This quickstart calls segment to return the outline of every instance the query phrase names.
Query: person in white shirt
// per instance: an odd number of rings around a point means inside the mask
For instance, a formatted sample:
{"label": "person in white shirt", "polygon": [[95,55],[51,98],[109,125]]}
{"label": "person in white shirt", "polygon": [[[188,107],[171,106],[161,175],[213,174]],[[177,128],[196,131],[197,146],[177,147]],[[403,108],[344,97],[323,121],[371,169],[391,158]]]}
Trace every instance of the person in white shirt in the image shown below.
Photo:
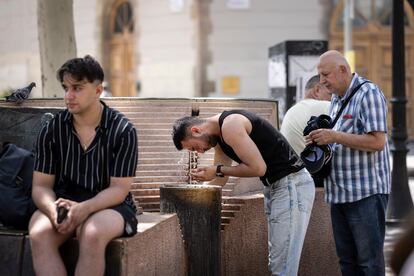
{"label": "person in white shirt", "polygon": [[[311,116],[318,116],[322,114],[328,114],[329,110],[331,95],[327,92],[329,92],[325,86],[319,83],[319,75],[315,75],[308,80],[305,87],[305,98],[297,103],[288,110],[284,117],[280,130],[294,150],[299,156],[305,147],[305,139],[303,135],[303,131],[307,124],[307,123]],[[323,187],[323,179],[318,179],[314,178],[314,180],[316,187]]]}

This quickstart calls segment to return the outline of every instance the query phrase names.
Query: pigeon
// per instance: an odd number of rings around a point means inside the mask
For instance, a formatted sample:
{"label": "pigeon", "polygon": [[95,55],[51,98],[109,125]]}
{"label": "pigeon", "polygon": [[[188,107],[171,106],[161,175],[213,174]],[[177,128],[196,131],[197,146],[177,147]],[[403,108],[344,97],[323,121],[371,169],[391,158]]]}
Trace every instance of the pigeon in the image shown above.
{"label": "pigeon", "polygon": [[9,102],[13,102],[20,103],[27,99],[33,87],[37,86],[36,85],[33,81],[31,84],[24,88],[18,89],[13,92],[10,96],[6,96],[6,101]]}

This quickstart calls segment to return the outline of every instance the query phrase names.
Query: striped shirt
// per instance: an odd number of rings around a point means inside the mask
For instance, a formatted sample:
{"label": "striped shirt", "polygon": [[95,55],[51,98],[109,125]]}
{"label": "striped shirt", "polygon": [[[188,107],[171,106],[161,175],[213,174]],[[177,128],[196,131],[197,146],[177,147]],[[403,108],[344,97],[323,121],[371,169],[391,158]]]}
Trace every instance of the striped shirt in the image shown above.
{"label": "striped shirt", "polygon": [[[337,143],[333,145],[334,153],[332,161],[332,169],[330,177],[326,178],[325,185],[326,190],[325,197],[326,201],[330,203],[337,203],[354,202],[375,194],[389,194],[391,187],[388,140],[386,136],[385,148],[381,151],[371,152],[356,150]],[[387,107],[386,100],[382,92],[378,86],[372,83],[366,83],[357,91],[343,111],[340,118],[333,129],[342,132],[361,135],[373,132],[387,132]],[[330,110],[330,116],[334,118],[342,105],[351,92],[353,88],[365,80],[355,73],[345,96],[341,98],[333,94]]]}
{"label": "striped shirt", "polygon": [[[37,150],[35,162],[35,170],[47,174],[56,175],[55,181],[54,190],[61,189],[69,184],[76,185],[87,193],[95,194],[110,186],[110,177],[131,177],[135,176],[138,155],[137,144],[137,135],[134,127],[123,114],[106,106],[105,103],[101,102],[104,106],[100,123],[96,130],[96,136],[86,150],[83,150],[72,121],[72,114],[65,110],[60,112],[47,124],[42,128],[38,136],[37,145]],[[132,199],[132,195],[129,193],[125,201],[135,209],[135,205]]]}

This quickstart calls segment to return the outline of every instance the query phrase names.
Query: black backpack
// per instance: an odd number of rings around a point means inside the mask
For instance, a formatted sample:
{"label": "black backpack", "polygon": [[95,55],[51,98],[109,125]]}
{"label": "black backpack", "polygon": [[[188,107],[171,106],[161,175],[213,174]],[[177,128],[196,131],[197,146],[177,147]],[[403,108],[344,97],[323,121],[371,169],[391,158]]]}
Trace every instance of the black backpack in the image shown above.
{"label": "black backpack", "polygon": [[34,157],[33,153],[24,149],[20,148],[13,144],[10,143],[5,145],[0,154],[0,223],[9,228],[21,230],[26,230],[30,219],[36,208],[31,197],[32,180],[34,165]]}

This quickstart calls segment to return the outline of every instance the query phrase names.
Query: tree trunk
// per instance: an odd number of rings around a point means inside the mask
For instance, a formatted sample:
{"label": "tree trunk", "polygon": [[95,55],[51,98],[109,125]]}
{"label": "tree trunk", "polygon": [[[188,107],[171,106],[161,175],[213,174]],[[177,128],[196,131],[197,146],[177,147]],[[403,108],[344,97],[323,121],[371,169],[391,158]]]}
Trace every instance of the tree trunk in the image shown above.
{"label": "tree trunk", "polygon": [[38,0],[37,12],[38,16],[38,25],[39,47],[41,63],[41,69],[43,92],[43,97],[63,97],[61,85],[56,78],[56,72],[65,61],[76,56],[76,43],[74,30],[73,13],[73,0]]}

